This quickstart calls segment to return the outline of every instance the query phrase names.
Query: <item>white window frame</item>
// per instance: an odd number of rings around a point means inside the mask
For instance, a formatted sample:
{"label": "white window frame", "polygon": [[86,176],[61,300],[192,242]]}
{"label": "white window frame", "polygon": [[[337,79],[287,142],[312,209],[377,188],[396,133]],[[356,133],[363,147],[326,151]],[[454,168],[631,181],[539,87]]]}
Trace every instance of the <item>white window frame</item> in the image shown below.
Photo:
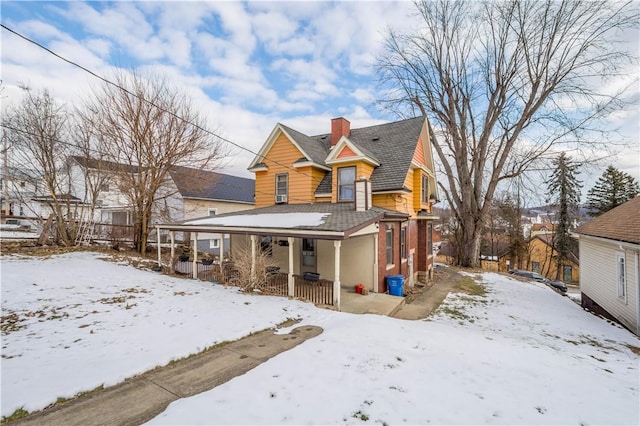
{"label": "white window frame", "polygon": [[218,213],[218,209],[216,208],[209,208],[207,213],[209,217],[212,217],[217,215]]}
{"label": "white window frame", "polygon": [[[280,174],[276,174],[275,179],[275,191],[276,197],[279,196],[288,196],[288,174],[286,173],[282,173]],[[280,177],[284,177],[284,184],[285,184],[283,192],[279,191],[279,179]]]}
{"label": "white window frame", "polygon": [[[338,191],[337,198],[339,202],[347,201],[351,201],[351,202],[355,201],[355,183],[357,172],[356,166],[348,166],[346,167],[342,167],[338,168]],[[345,172],[350,171],[353,170],[353,177],[354,177],[353,181],[345,182],[341,181],[343,180],[342,173]],[[350,198],[346,197],[342,197],[342,187],[347,188],[351,188],[352,197]]]}
{"label": "white window frame", "polygon": [[[395,253],[394,247],[395,231],[393,225],[387,225],[385,233],[385,251],[387,259],[386,258],[387,265],[387,269],[395,265],[394,260]],[[389,251],[391,255],[389,260]],[[391,236],[391,238],[388,237]]]}
{"label": "white window frame", "polygon": [[626,261],[624,253],[618,252],[616,255],[616,273],[617,293],[618,297],[626,301],[626,294],[627,296],[626,287]]}
{"label": "white window frame", "polygon": [[218,249],[220,246],[220,239],[218,238],[214,238],[216,239],[210,239],[210,244],[209,242],[210,249]]}

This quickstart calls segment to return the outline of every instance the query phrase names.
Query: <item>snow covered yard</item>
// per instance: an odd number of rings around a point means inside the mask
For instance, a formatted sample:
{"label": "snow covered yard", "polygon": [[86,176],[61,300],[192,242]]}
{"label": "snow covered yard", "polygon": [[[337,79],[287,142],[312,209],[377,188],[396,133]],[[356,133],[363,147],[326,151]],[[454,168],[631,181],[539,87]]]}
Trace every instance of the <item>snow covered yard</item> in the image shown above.
{"label": "snow covered yard", "polygon": [[629,348],[639,346],[638,339],[627,331],[586,313],[572,301],[537,283],[523,283],[498,274],[484,273],[475,278],[485,283],[487,296],[450,295],[432,320],[412,322],[372,315],[360,316],[322,311],[313,312],[305,321],[325,328],[323,334],[266,362],[248,373],[208,392],[172,403],[165,412],[152,420],[150,424],[342,424],[346,423],[413,424],[639,424],[639,356]]}
{"label": "snow covered yard", "polygon": [[631,333],[584,312],[578,305],[541,284],[520,282],[498,274],[485,273],[475,277],[487,287],[486,296],[451,294],[430,321],[406,321],[373,315],[352,315],[315,308],[311,305],[282,298],[246,296],[231,288],[167,276],[101,260],[99,254],[75,253],[41,259],[2,256],[2,415],[11,414],[16,408],[39,409],[54,401],[98,386],[115,384],[130,376],[228,339],[232,340],[293,317],[324,328],[324,333],[211,391],[172,403],[152,424],[338,424],[343,423],[440,424],[639,424],[639,356],[632,352],[640,343]]}
{"label": "snow covered yard", "polygon": [[81,252],[56,256],[46,259],[21,256],[3,256],[0,263],[2,283],[2,329],[1,388],[2,416],[8,416],[21,407],[28,411],[41,409],[60,398],[72,397],[77,393],[115,384],[126,378],[204,349],[219,342],[234,340],[256,331],[271,327],[289,318],[296,317],[316,309],[311,305],[275,297],[249,297],[233,289],[193,280],[171,277],[100,259],[106,255]]}

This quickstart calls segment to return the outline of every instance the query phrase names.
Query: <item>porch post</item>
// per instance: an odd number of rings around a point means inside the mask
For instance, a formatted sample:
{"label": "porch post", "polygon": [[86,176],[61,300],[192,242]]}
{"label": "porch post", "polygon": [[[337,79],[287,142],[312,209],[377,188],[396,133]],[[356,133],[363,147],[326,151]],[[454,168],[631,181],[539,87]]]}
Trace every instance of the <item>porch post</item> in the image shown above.
{"label": "porch post", "polygon": [[198,269],[197,260],[198,262],[197,253],[197,243],[198,233],[194,231],[193,236],[193,278],[196,279],[198,278]]}
{"label": "porch post", "polygon": [[221,277],[223,276],[224,268],[223,269],[224,253],[225,248],[224,244],[225,234],[223,233],[219,235],[221,235],[219,247],[219,267],[221,275]]}
{"label": "porch post", "polygon": [[294,279],[293,275],[294,263],[294,237],[287,237],[288,245],[288,297],[294,297],[295,293],[294,288]]}
{"label": "porch post", "polygon": [[175,231],[171,230],[170,233],[170,243],[171,257],[170,272],[172,273],[176,272],[174,270],[175,250]]}
{"label": "porch post", "polygon": [[333,295],[333,302],[339,312],[340,310],[340,255],[341,241],[337,239],[334,243],[334,272]]}
{"label": "porch post", "polygon": [[377,293],[378,291],[378,276],[379,278],[378,266],[379,252],[378,254],[379,246],[379,237],[378,233],[373,234],[374,243],[373,258],[373,287],[372,292]]}
{"label": "porch post", "polygon": [[250,236],[251,240],[251,268],[250,273],[251,281],[255,283],[255,278],[256,270],[255,272],[256,264],[256,235],[252,235]]}
{"label": "porch post", "polygon": [[156,227],[157,235],[157,249],[158,265],[160,269],[161,272],[162,270],[162,261],[161,254],[160,235],[160,229],[157,225]]}

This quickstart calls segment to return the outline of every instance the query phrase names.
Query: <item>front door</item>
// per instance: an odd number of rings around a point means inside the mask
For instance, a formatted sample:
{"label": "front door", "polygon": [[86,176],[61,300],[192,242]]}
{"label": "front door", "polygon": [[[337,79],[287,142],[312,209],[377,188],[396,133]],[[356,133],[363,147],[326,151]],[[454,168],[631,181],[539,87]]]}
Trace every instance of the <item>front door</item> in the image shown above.
{"label": "front door", "polygon": [[316,244],[314,239],[303,238],[301,246],[301,264],[300,273],[302,274],[305,272],[316,272]]}

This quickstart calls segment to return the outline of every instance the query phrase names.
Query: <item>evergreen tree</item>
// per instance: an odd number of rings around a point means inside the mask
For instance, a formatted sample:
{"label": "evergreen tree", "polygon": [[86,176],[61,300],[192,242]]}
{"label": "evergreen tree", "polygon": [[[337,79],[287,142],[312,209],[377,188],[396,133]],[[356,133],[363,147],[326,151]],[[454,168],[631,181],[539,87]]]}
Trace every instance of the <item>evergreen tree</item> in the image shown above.
{"label": "evergreen tree", "polygon": [[598,216],[620,205],[633,198],[640,193],[640,188],[637,181],[629,174],[621,171],[612,166],[609,166],[591,189],[588,191],[586,204],[589,209],[589,216]]}
{"label": "evergreen tree", "polygon": [[547,182],[549,196],[549,200],[556,209],[556,218],[557,222],[556,234],[554,240],[555,249],[557,253],[556,260],[557,267],[556,274],[556,279],[559,279],[564,261],[575,248],[577,241],[570,236],[570,229],[573,222],[578,216],[578,205],[580,198],[581,181],[579,181],[575,175],[579,174],[578,165],[572,162],[570,158],[562,151],[559,156],[553,160],[554,170]]}

